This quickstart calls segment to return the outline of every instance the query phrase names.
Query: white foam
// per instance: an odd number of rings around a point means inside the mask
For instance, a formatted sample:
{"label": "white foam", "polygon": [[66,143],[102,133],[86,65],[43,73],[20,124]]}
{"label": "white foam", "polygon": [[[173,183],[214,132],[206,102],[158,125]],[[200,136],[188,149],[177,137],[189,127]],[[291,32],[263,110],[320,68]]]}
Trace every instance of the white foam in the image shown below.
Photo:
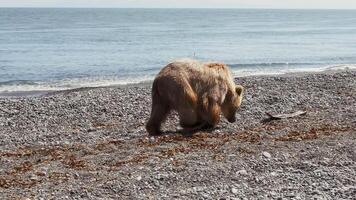
{"label": "white foam", "polygon": [[87,87],[106,87],[110,86],[123,85],[140,83],[148,81],[153,80],[154,76],[139,76],[135,77],[128,77],[124,78],[112,77],[94,77],[82,78],[66,79],[58,81],[42,82],[34,82],[34,84],[22,84],[0,85],[0,93],[24,92],[29,91],[58,91],[72,89]]}
{"label": "white foam", "polygon": [[356,64],[339,64],[337,65],[327,65],[319,67],[308,67],[288,68],[279,68],[271,69],[267,68],[253,69],[255,68],[232,69],[233,76],[236,77],[256,76],[269,75],[278,75],[291,73],[310,72],[320,72],[332,70],[352,70],[356,69]]}
{"label": "white foam", "polygon": [[[123,85],[140,83],[154,80],[154,74],[141,76],[139,75],[136,76],[120,77],[111,76],[113,77],[94,77],[82,78],[66,79],[58,81],[42,82],[25,83],[21,82],[17,84],[8,84],[0,85],[0,95],[3,94],[16,92],[47,91],[57,91],[80,88],[85,87],[102,87]],[[263,67],[258,69],[252,68],[233,68],[232,70],[234,77],[256,76],[267,75],[275,75],[291,73],[306,72],[320,72],[324,71],[335,70],[356,69],[356,64],[341,64],[337,65],[330,65],[319,67],[310,67],[288,68],[282,68],[272,69],[267,67]]]}

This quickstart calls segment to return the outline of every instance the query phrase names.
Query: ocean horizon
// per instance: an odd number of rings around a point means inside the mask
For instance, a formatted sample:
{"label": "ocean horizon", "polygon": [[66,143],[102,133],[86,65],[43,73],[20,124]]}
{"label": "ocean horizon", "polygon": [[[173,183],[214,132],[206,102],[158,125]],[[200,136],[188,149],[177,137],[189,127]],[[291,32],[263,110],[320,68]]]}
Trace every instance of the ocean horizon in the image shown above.
{"label": "ocean horizon", "polygon": [[277,9],[242,9],[208,8],[204,9],[192,8],[165,9],[160,8],[0,8],[0,93],[62,90],[84,87],[94,87],[120,85],[150,81],[161,68],[171,61],[182,58],[189,58],[204,61],[220,61],[229,65],[236,76],[279,74],[294,72],[321,71],[338,68],[356,68],[356,14],[353,10]]}

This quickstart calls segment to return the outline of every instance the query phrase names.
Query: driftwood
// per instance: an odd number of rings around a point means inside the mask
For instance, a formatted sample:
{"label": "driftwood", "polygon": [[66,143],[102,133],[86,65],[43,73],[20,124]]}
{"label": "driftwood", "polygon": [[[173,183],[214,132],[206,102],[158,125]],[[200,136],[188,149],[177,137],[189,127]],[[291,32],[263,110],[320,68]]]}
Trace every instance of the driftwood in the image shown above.
{"label": "driftwood", "polygon": [[269,119],[274,120],[289,118],[294,117],[301,115],[304,115],[308,112],[304,111],[296,111],[296,112],[288,114],[273,114],[266,112],[266,113],[269,117]]}

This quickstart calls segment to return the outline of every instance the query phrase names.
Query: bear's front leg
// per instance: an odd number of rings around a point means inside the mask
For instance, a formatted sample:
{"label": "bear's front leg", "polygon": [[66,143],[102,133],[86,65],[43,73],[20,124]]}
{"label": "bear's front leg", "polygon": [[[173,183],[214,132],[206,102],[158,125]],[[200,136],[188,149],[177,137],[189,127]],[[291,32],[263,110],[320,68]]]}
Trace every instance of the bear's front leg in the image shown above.
{"label": "bear's front leg", "polygon": [[203,120],[205,123],[205,128],[214,128],[219,123],[220,119],[220,106],[214,98],[203,96],[202,107],[201,109],[202,111],[200,115],[200,116]]}
{"label": "bear's front leg", "polygon": [[188,133],[194,132],[200,129],[204,126],[204,124],[201,119],[200,119],[196,110],[192,107],[185,107],[179,109],[178,112],[180,120],[180,125],[183,129],[183,132]]}
{"label": "bear's front leg", "polygon": [[220,107],[217,103],[213,103],[213,104],[209,106],[209,109],[206,116],[206,124],[204,128],[210,129],[211,128],[215,128],[219,122],[220,120]]}

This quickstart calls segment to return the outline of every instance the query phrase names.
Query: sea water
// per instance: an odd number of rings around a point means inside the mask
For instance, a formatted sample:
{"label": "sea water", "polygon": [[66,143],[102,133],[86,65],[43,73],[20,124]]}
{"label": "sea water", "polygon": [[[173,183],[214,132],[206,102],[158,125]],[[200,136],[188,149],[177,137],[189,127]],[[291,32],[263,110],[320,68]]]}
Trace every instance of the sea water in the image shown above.
{"label": "sea water", "polygon": [[157,72],[170,61],[181,58],[191,58],[206,61],[212,60],[225,62],[230,66],[235,76],[274,74],[298,71],[318,71],[330,68],[355,67],[356,59],[356,10],[279,10],[257,9],[117,9],[19,8],[0,8],[0,93],[25,91],[58,90],[85,87],[106,86],[133,83],[152,80]]}

